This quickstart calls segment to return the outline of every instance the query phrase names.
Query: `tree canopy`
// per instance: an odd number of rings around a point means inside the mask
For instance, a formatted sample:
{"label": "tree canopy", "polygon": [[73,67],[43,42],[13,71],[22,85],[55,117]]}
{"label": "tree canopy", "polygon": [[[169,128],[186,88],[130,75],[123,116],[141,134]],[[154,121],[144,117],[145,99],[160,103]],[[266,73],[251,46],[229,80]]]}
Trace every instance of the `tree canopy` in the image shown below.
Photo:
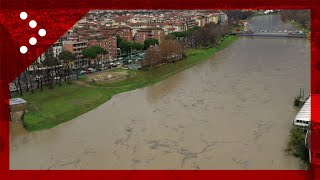
{"label": "tree canopy", "polygon": [[159,44],[158,40],[154,38],[149,38],[145,40],[144,43],[144,48],[146,49],[150,47],[152,45]]}
{"label": "tree canopy", "polygon": [[145,65],[150,66],[148,67],[152,68],[162,63],[163,59],[161,52],[159,48],[160,47],[151,46],[153,47],[148,48],[146,54],[146,58]]}
{"label": "tree canopy", "polygon": [[166,35],[164,37],[165,40],[175,40],[176,38],[174,35],[170,34]]}
{"label": "tree canopy", "polygon": [[42,65],[46,67],[50,67],[55,66],[60,64],[59,60],[57,58],[50,56],[46,57],[42,62]]}
{"label": "tree canopy", "polygon": [[75,55],[73,54],[69,51],[62,51],[58,56],[58,58],[64,62],[65,63],[67,63],[76,59]]}
{"label": "tree canopy", "polygon": [[224,11],[227,15],[230,20],[235,20],[237,22],[240,20],[244,20],[248,18],[253,15],[254,15],[254,12],[253,11],[249,11],[233,10],[226,10],[228,11]]}
{"label": "tree canopy", "polygon": [[196,26],[192,28],[184,31],[179,32],[175,32],[168,34],[173,36],[176,37],[181,37],[179,38],[185,37],[190,35],[195,31],[201,28],[198,26]]}
{"label": "tree canopy", "polygon": [[280,12],[281,18],[284,21],[292,20],[298,22],[301,26],[305,28],[310,29],[310,25],[311,21],[310,16],[310,10],[283,10]]}
{"label": "tree canopy", "polygon": [[126,52],[130,52],[131,50],[132,47],[132,50],[140,50],[144,48],[144,45],[136,42],[130,42],[124,41],[120,43],[119,46],[122,51]]}
{"label": "tree canopy", "polygon": [[124,41],[123,37],[122,39],[119,35],[116,36],[117,40],[117,47],[120,48],[120,43]]}
{"label": "tree canopy", "polygon": [[88,47],[82,51],[83,56],[86,58],[91,58],[93,59],[97,57],[97,55],[102,54],[107,54],[108,52],[108,51],[99,46],[92,46]]}

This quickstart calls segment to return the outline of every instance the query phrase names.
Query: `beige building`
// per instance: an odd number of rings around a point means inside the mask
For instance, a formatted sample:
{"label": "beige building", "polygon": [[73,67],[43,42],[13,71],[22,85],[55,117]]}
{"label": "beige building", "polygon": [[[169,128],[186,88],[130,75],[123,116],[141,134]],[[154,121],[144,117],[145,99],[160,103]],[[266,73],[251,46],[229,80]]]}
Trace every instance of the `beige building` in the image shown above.
{"label": "beige building", "polygon": [[63,49],[69,51],[74,54],[77,58],[78,59],[83,57],[82,52],[86,47],[87,49],[87,43],[89,42],[85,41],[80,41],[82,42],[74,41],[66,41],[65,40]]}
{"label": "beige building", "polygon": [[208,23],[213,23],[218,24],[219,22],[219,14],[217,13],[212,14],[208,15]]}

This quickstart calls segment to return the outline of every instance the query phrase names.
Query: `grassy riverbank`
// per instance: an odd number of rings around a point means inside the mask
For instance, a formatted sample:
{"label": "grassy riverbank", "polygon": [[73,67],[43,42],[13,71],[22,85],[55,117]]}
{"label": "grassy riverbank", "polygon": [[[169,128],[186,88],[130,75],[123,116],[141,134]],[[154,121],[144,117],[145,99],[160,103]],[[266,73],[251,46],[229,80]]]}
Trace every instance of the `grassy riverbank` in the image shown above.
{"label": "grassy riverbank", "polygon": [[150,70],[133,70],[115,69],[112,71],[125,71],[128,75],[126,79],[121,81],[106,83],[98,83],[92,84],[84,79],[73,82],[71,85],[65,84],[61,86],[56,86],[52,89],[45,88],[43,91],[37,90],[34,94],[28,93],[24,94],[23,97],[28,103],[27,112],[24,118],[24,124],[27,130],[33,131],[51,128],[61,123],[68,121],[97,107],[112,98],[113,95],[143,87],[156,83],[176,73],[192,66],[206,60],[220,50],[225,48],[239,38],[235,36],[228,36],[216,47],[205,49],[201,49],[189,50],[187,53],[187,58],[178,62],[163,65]]}
{"label": "grassy riverbank", "polygon": [[294,27],[303,31],[307,33],[310,32],[310,29],[308,29],[304,27],[299,23],[294,21],[289,21]]}
{"label": "grassy riverbank", "polygon": [[[289,140],[287,144],[286,152],[290,155],[291,155],[301,160],[306,166],[306,167],[310,167],[309,157],[309,153],[307,148],[305,145],[305,140],[306,132],[303,130],[293,126],[290,132]],[[308,39],[310,40],[311,31],[309,29],[305,28],[300,24],[298,22],[292,21],[287,21],[290,23],[296,28],[301,30],[307,33]]]}
{"label": "grassy riverbank", "polygon": [[290,132],[290,135],[286,150],[287,153],[296,157],[297,158],[298,158],[308,166],[310,165],[309,163],[309,159],[308,150],[305,145],[305,136],[306,132],[303,130],[296,127],[293,127]]}

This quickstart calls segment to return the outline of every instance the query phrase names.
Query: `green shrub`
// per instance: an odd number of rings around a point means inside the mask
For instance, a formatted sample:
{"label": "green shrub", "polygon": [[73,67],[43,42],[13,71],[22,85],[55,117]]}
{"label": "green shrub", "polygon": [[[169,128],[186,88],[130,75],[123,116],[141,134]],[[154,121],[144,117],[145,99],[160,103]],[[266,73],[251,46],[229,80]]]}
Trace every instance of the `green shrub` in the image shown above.
{"label": "green shrub", "polygon": [[307,164],[309,164],[309,156],[307,147],[305,145],[305,134],[306,134],[305,130],[297,128],[298,127],[293,127],[290,132],[290,135],[286,150],[285,151],[291,155],[292,155],[300,159]]}

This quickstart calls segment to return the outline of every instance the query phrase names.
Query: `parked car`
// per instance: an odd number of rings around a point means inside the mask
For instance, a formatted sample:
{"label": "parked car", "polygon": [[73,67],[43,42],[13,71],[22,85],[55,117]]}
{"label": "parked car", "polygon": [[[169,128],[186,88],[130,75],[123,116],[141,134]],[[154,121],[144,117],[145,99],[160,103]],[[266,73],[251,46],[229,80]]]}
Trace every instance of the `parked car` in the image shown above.
{"label": "parked car", "polygon": [[111,67],[112,66],[108,63],[106,64],[105,64],[103,68],[106,69],[110,69]]}
{"label": "parked car", "polygon": [[110,63],[110,66],[115,67],[117,67],[117,64],[115,63]]}
{"label": "parked car", "polygon": [[86,71],[85,70],[81,70],[79,74],[82,75],[86,74]]}
{"label": "parked car", "polygon": [[92,72],[96,72],[97,70],[93,68],[88,68],[88,72],[89,70],[92,74]]}

